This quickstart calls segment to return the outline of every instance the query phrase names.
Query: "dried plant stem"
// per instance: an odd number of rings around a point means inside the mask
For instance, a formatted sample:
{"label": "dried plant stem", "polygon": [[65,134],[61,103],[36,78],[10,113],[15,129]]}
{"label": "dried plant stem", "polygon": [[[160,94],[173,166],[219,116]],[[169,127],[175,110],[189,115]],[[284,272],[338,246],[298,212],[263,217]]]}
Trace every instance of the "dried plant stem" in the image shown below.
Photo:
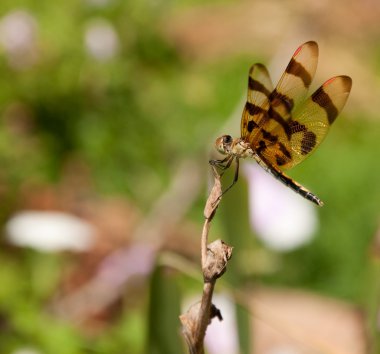
{"label": "dried plant stem", "polygon": [[205,221],[202,232],[201,241],[201,260],[204,283],[201,302],[194,305],[188,310],[186,314],[181,315],[180,319],[183,326],[182,331],[187,342],[190,354],[204,354],[204,348],[203,343],[207,328],[213,318],[217,317],[222,320],[220,312],[212,303],[212,298],[215,286],[216,280],[225,272],[227,263],[232,254],[232,248],[219,239],[208,245],[208,236],[211,225],[211,223],[221,199],[222,190],[221,189],[220,177],[214,169],[214,185],[208,198],[204,211]]}
{"label": "dried plant stem", "polygon": [[207,256],[207,251],[208,235],[211,225],[210,220],[206,218],[203,228],[202,232],[201,243],[201,258],[202,270],[204,267],[206,262]]}

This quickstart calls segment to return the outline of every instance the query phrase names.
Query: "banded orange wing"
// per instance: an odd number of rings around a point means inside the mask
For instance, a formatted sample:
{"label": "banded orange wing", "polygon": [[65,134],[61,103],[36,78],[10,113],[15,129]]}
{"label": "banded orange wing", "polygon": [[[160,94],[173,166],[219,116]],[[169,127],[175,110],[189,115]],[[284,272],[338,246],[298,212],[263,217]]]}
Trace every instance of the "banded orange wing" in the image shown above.
{"label": "banded orange wing", "polygon": [[211,160],[210,163],[224,169],[228,168],[235,159],[236,169],[234,181],[228,189],[238,180],[239,158],[252,157],[267,171],[282,182],[307,199],[319,205],[323,205],[322,201],[312,193],[286,175],[282,171],[298,164],[313,152],[325,137],[329,128],[346,103],[352,84],[351,78],[347,76],[338,76],[328,80],[305,101],[304,98],[315,74],[318,57],[318,46],[316,42],[310,41],[300,46],[293,55],[286,69],[274,90],[268,73],[265,67],[260,64],[256,64],[251,67],[249,74],[247,101],[243,111],[241,126],[241,138],[233,139],[228,134],[216,139],[216,147],[218,151],[228,156],[222,160]]}
{"label": "banded orange wing", "polygon": [[347,76],[339,76],[331,78],[327,81],[317,90],[298,108],[294,112],[287,122],[287,133],[283,134],[283,128],[279,125],[272,130],[271,134],[278,137],[277,144],[268,145],[268,148],[261,151],[262,157],[284,170],[289,169],[293,167],[302,161],[314,151],[324,139],[330,127],[344,106],[351,90],[352,82],[351,78]]}
{"label": "banded orange wing", "polygon": [[[252,86],[249,79],[247,103],[243,112],[241,128],[241,138],[250,143],[253,148],[262,146],[263,135],[265,140],[270,143],[274,139],[268,132],[282,128],[284,134],[289,135],[289,126],[288,121],[291,117],[291,113],[297,103],[304,98],[315,74],[318,57],[318,47],[317,43],[313,41],[309,41],[300,46],[293,55],[279,82],[274,90],[268,91],[261,90],[261,85]],[[251,96],[255,98],[261,95],[266,96],[269,105],[263,104],[263,100],[250,101]],[[255,113],[259,111],[264,113],[263,117]],[[250,69],[250,78],[252,69],[258,65],[256,64]],[[257,75],[260,80],[263,75]]]}
{"label": "banded orange wing", "polygon": [[270,96],[273,91],[273,86],[268,72],[264,65],[260,64],[254,64],[250,69],[249,73],[247,101],[245,105],[241,122],[241,137],[249,140],[250,135],[252,140],[258,132],[258,128],[262,126],[267,121],[268,113],[270,106]]}

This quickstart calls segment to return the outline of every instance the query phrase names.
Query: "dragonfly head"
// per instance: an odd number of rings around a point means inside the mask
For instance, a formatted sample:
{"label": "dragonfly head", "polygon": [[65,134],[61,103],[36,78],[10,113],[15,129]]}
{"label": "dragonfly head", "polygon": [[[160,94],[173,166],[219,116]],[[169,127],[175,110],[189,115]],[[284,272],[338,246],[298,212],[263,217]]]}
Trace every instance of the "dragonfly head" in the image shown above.
{"label": "dragonfly head", "polygon": [[224,155],[228,155],[231,151],[232,144],[233,142],[233,138],[229,135],[224,135],[218,138],[217,137],[215,144],[217,151]]}

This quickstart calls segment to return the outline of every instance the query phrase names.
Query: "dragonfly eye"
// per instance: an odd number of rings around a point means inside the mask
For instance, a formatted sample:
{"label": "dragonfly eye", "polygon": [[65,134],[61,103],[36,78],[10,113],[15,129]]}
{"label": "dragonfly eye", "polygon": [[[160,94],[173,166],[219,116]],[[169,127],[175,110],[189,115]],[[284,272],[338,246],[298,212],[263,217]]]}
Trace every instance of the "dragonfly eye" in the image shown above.
{"label": "dragonfly eye", "polygon": [[227,135],[223,136],[223,143],[227,145],[231,144],[233,139],[232,138],[230,135]]}
{"label": "dragonfly eye", "polygon": [[216,140],[215,145],[217,150],[221,153],[227,155],[225,154],[229,154],[233,140],[231,136],[227,135],[223,135]]}

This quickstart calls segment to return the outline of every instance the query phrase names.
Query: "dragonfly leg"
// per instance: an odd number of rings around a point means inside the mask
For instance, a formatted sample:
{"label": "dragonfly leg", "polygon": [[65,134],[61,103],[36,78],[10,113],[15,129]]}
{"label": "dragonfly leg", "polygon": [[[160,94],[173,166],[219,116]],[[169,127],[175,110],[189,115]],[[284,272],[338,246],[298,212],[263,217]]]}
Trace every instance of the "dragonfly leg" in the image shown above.
{"label": "dragonfly leg", "polygon": [[212,166],[215,166],[223,170],[227,169],[230,165],[229,159],[231,159],[231,156],[228,156],[222,160],[209,160],[209,164]]}
{"label": "dragonfly leg", "polygon": [[234,160],[236,161],[236,164],[234,178],[232,182],[220,195],[218,199],[219,201],[222,197],[222,196],[234,186],[238,180],[239,174],[239,158],[234,156],[227,156],[225,159],[221,160],[210,160],[209,163],[211,165],[214,175],[218,173],[216,169],[216,167],[218,167],[224,171],[218,176],[222,176],[224,173],[231,165]]}
{"label": "dragonfly leg", "polygon": [[[237,157],[234,159],[236,160],[236,164],[234,177],[233,181],[230,186],[225,189],[222,193],[220,197],[220,198],[229,190],[233,187],[238,180],[239,172],[239,158]],[[232,158],[228,163],[228,167],[230,166],[233,160]]]}

